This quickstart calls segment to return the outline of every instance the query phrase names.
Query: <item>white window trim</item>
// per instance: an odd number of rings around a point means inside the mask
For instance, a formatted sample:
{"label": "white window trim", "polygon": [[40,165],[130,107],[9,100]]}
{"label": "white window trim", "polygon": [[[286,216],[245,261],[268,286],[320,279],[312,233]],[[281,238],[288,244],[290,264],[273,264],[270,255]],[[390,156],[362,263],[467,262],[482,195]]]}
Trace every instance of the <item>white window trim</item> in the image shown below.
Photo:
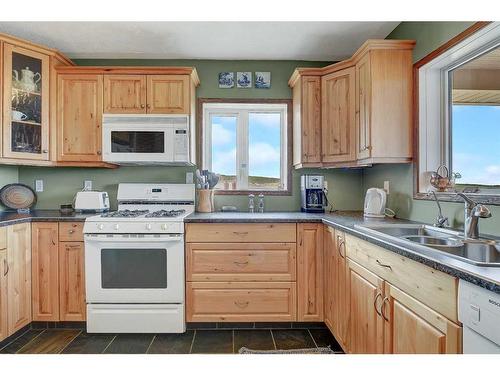
{"label": "white window trim", "polygon": [[450,107],[449,72],[457,67],[474,58],[479,54],[500,46],[500,22],[493,22],[432,60],[418,69],[418,86],[419,120],[418,135],[419,139],[418,156],[418,180],[417,193],[426,193],[431,190],[430,179],[430,174],[441,165],[450,165],[449,132],[450,121],[448,116]]}
{"label": "white window trim", "polygon": [[247,137],[249,112],[262,113],[274,113],[279,112],[281,121],[280,127],[281,131],[280,152],[280,175],[281,187],[278,191],[287,191],[289,167],[288,162],[288,139],[287,128],[288,121],[287,116],[288,108],[287,104],[281,103],[203,103],[203,110],[202,137],[203,146],[202,157],[202,163],[203,169],[212,169],[212,128],[212,121],[211,120],[213,116],[233,116],[237,117],[237,151],[236,159],[237,169],[237,190],[242,191],[262,191],[255,189],[249,189],[248,184],[249,149],[249,141]]}

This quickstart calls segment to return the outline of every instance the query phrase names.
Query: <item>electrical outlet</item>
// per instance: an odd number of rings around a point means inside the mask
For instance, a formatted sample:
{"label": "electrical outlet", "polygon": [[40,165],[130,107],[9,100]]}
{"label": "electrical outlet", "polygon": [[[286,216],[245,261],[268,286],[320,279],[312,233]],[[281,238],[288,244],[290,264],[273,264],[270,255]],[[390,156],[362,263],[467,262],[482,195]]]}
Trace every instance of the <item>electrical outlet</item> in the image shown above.
{"label": "electrical outlet", "polygon": [[384,190],[385,190],[387,195],[391,194],[390,193],[390,182],[388,181],[384,181]]}
{"label": "electrical outlet", "polygon": [[38,192],[43,192],[44,190],[44,184],[43,180],[35,180],[35,191]]}
{"label": "electrical outlet", "polygon": [[91,189],[92,191],[92,180],[84,180],[84,190],[90,191]]}
{"label": "electrical outlet", "polygon": [[186,175],[186,184],[193,184],[194,178],[194,174],[191,172],[187,172]]}
{"label": "electrical outlet", "polygon": [[328,190],[328,181],[326,180],[324,180],[323,184],[323,188],[326,190]]}

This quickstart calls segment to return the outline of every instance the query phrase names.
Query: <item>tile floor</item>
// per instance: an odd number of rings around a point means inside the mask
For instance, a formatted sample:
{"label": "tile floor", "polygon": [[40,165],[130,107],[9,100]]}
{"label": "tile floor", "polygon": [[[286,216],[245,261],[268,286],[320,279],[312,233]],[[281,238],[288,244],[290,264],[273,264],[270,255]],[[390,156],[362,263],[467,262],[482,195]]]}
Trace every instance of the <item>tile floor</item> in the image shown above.
{"label": "tile floor", "polygon": [[225,354],[236,353],[242,347],[259,350],[312,348],[330,346],[335,352],[342,353],[342,350],[327,328],[275,328],[271,329],[255,327],[232,327],[229,323],[224,329],[190,329],[182,334],[90,334],[81,329],[61,328],[31,328],[16,339],[0,349],[0,353],[35,354],[39,353],[50,354],[58,353],[67,354],[97,354],[101,353],[118,354],[187,354],[191,353],[216,354]]}

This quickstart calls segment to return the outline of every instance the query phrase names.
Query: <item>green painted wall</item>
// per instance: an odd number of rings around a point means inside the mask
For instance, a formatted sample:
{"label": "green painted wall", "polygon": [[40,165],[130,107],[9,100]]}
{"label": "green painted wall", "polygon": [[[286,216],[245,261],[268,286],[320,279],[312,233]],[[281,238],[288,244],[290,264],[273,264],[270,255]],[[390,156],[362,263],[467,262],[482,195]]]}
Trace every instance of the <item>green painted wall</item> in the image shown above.
{"label": "green painted wall", "polygon": [[[294,69],[299,66],[324,66],[329,62],[285,61],[226,61],[204,60],[74,60],[78,65],[127,65],[196,66],[201,83],[197,90],[197,96],[204,98],[265,98],[288,99],[292,97],[287,82]],[[39,194],[38,209],[58,208],[60,204],[71,203],[74,195],[82,186],[85,179],[94,180],[94,189],[109,191],[112,203],[116,197],[117,183],[122,182],[185,182],[185,173],[195,169],[187,167],[124,167],[114,170],[99,169],[19,167],[19,181],[34,186],[34,179],[44,179],[45,191]],[[329,198],[338,209],[361,209],[363,192],[362,187],[362,172],[358,170],[351,171],[345,170],[328,171],[317,170],[293,172],[292,196],[269,197],[265,199],[266,211],[289,211],[298,210],[300,206],[300,173],[324,173],[329,183]],[[219,89],[217,79],[220,71],[271,71],[271,89]],[[223,205],[235,205],[243,211],[247,206],[247,196],[226,196],[218,195],[215,200],[218,209]]]}
{"label": "green painted wall", "polygon": [[[363,170],[363,190],[372,187],[382,187],[385,180],[390,181],[391,192],[388,198],[388,207],[395,209],[400,217],[426,222],[433,222],[437,214],[437,210],[435,202],[416,200],[412,199],[413,193],[413,167],[409,165],[379,165]],[[471,25],[471,22],[403,22],[387,37],[391,39],[415,39],[417,43],[414,52],[414,61],[417,61]],[[491,206],[493,217],[481,221],[481,232],[500,235],[500,206]],[[463,204],[455,203],[443,203],[444,214],[450,218],[452,226],[456,227],[463,226]]]}

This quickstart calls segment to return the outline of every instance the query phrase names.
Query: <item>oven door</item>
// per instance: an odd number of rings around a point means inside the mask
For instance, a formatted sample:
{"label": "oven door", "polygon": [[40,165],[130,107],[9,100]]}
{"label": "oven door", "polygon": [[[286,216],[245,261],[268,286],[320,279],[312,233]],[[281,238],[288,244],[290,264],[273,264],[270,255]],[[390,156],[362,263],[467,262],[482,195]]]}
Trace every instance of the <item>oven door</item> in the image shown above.
{"label": "oven door", "polygon": [[145,235],[141,237],[132,237],[128,235],[85,235],[85,261],[86,295],[87,303],[184,303],[184,243],[182,235]]}
{"label": "oven door", "polygon": [[174,142],[174,127],[167,125],[144,126],[136,125],[115,124],[111,125],[105,124],[103,131],[103,160],[109,162],[122,163],[161,162],[165,163],[174,162],[175,157]]}

